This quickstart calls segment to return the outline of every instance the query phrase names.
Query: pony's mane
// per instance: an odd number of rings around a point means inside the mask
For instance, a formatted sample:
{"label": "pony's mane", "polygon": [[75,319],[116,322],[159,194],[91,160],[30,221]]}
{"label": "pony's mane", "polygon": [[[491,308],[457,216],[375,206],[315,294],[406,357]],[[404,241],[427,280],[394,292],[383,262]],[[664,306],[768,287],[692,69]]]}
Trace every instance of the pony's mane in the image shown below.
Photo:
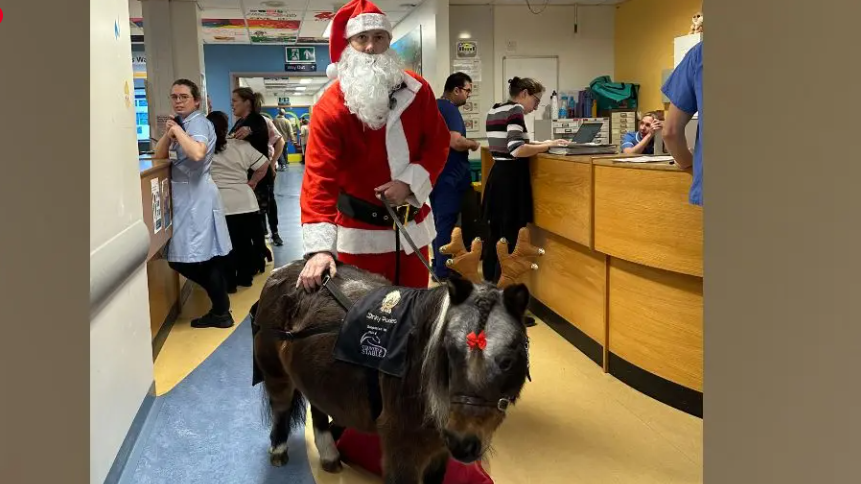
{"label": "pony's mane", "polygon": [[430,322],[429,335],[426,345],[423,349],[421,371],[421,390],[425,397],[426,409],[426,417],[438,427],[442,427],[448,412],[449,405],[447,363],[443,346],[443,341],[445,336],[446,318],[450,304],[450,297],[447,290],[443,289],[440,297],[432,299],[432,312],[435,316]]}

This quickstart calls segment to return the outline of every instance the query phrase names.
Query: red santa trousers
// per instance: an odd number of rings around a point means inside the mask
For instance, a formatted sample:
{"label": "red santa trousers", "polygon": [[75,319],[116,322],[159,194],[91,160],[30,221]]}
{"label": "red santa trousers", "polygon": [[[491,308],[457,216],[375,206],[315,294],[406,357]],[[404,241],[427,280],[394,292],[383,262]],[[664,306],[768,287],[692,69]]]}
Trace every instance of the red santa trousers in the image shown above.
{"label": "red santa trousers", "polygon": [[[379,254],[350,254],[342,253],[338,254],[338,259],[342,262],[384,276],[394,284],[399,286],[417,288],[427,288],[429,283],[429,272],[415,252],[407,256],[402,250],[400,255],[399,281],[395,283],[396,260],[394,252]],[[419,249],[426,261],[428,256],[428,246]]]}

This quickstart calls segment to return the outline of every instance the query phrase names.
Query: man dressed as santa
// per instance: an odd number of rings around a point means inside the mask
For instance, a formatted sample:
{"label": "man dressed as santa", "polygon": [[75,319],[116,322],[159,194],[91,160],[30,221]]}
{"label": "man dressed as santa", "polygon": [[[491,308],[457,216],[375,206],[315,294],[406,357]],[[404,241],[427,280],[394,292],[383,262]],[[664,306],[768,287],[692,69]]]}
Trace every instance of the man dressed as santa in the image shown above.
{"label": "man dressed as santa", "polygon": [[394,223],[383,205],[383,199],[393,206],[406,231],[425,258],[436,233],[428,199],[433,186],[447,159],[450,136],[429,84],[417,74],[406,70],[397,53],[389,48],[393,31],[387,17],[369,1],[353,0],[336,13],[331,26],[330,53],[333,64],[328,66],[326,75],[335,80],[314,107],[306,153],[305,173],[300,198],[302,231],[306,263],[297,284],[310,291],[320,286],[325,272],[336,275],[335,259],[384,276],[395,284],[410,287],[427,287],[430,274],[401,233],[397,236]]}

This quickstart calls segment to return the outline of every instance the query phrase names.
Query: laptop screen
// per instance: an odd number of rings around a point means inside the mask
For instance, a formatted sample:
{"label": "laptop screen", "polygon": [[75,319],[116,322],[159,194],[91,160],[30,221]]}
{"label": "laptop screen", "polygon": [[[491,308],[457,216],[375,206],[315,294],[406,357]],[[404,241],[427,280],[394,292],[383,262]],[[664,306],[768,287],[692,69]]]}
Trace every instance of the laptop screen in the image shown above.
{"label": "laptop screen", "polygon": [[585,122],[580,125],[578,130],[573,137],[572,142],[577,143],[588,143],[592,142],[602,127],[604,123],[596,122]]}

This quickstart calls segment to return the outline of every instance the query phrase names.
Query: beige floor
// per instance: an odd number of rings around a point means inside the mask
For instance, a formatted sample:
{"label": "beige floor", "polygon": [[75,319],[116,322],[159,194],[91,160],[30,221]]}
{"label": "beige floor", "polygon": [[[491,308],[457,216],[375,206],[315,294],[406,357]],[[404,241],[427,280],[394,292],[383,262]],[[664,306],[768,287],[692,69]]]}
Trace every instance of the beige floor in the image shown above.
{"label": "beige floor", "polygon": [[[496,484],[693,484],[702,483],[702,420],[671,408],[633,390],[609,375],[540,321],[538,326],[530,329],[533,382],[527,384],[522,398],[498,432],[487,467]],[[164,394],[185,377],[225,340],[232,330],[191,330],[188,324],[189,316],[196,316],[195,305],[206,295],[196,292],[165,344],[156,362],[156,387],[159,394]],[[342,474],[330,475],[321,471],[310,430],[306,441],[313,474],[318,484],[379,484],[379,480],[362,472],[346,468]],[[246,314],[259,293],[264,278],[258,277],[255,287],[243,290],[231,297],[234,315]]]}

